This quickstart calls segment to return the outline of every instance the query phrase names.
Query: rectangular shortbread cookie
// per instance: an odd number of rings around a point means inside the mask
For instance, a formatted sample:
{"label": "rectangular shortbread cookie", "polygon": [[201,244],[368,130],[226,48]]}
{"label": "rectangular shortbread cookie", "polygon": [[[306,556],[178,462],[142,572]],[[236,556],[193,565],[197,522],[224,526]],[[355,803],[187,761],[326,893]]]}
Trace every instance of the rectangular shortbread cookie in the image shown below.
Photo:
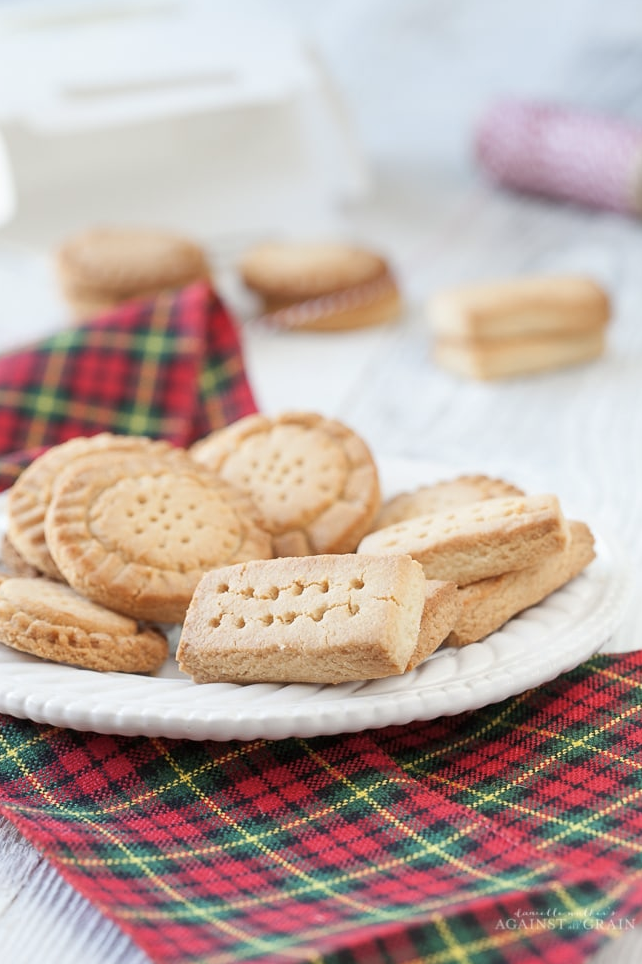
{"label": "rectangular shortbread cookie", "polygon": [[403,673],[417,644],[426,598],[426,583],[421,566],[406,556],[374,557],[352,554],[340,554],[258,560],[214,570],[204,575],[196,589],[183,626],[177,654],[180,668],[197,682],[303,682],[330,683],[377,678]]}
{"label": "rectangular shortbread cookie", "polygon": [[439,337],[435,340],[432,351],[434,362],[455,374],[480,380],[490,380],[550,370],[587,362],[601,356],[605,348],[605,331],[599,327],[591,330],[567,332],[563,334],[512,337],[501,340],[474,340]]}
{"label": "rectangular shortbread cookie", "polygon": [[536,604],[580,573],[595,557],[593,537],[587,525],[573,520],[570,524],[571,538],[566,548],[551,555],[537,565],[472,584],[457,590],[462,605],[461,614],[447,640],[447,645],[459,647],[478,641],[498,629],[516,614]]}
{"label": "rectangular shortbread cookie", "polygon": [[607,323],[610,315],[610,303],[607,293],[592,279],[581,276],[552,276],[548,277],[520,278],[467,286],[441,292],[433,297],[428,307],[432,331],[437,335],[470,339],[503,339],[518,336],[586,332],[601,328]]}
{"label": "rectangular shortbread cookie", "polygon": [[423,661],[441,645],[455,626],[461,610],[461,602],[458,589],[455,583],[435,580],[427,580],[425,601],[417,643],[408,663],[407,670],[411,670]]}
{"label": "rectangular shortbread cookie", "polygon": [[563,549],[568,540],[568,525],[562,514],[558,500],[554,495],[532,495],[494,498],[461,506],[445,512],[413,518],[370,533],[360,543],[357,551],[372,555],[406,553],[421,563],[426,578],[454,582],[461,586],[510,571],[537,564],[550,553]]}

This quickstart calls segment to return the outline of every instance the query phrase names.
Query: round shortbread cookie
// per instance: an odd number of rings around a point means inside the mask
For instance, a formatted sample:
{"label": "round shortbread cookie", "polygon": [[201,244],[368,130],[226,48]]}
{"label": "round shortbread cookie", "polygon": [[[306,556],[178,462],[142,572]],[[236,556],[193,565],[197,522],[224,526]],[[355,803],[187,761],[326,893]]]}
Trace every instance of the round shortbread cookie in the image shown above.
{"label": "round shortbread cookie", "polygon": [[386,262],[380,255],[360,248],[338,243],[311,243],[273,242],[259,245],[249,250],[241,260],[240,273],[246,285],[264,297],[285,303],[302,299],[318,297],[357,284],[372,280],[388,270]]}
{"label": "round shortbread cookie", "polygon": [[395,319],[402,309],[398,288],[385,259],[373,252],[344,244],[294,243],[271,243],[258,246],[247,252],[240,265],[240,273],[247,287],[260,296],[264,305],[264,320],[279,328],[302,330],[332,330],[364,327]]}
{"label": "round shortbread cookie", "polygon": [[344,424],[313,413],[288,412],[274,418],[258,415],[250,415],[194,444],[190,450],[194,458],[249,495],[261,514],[265,528],[272,534],[275,556],[293,556],[353,552],[363,535],[367,532],[380,505],[380,489],[377,469],[369,448],[358,435]]}
{"label": "round shortbread cookie", "polygon": [[69,239],[61,245],[56,254],[56,264],[63,290],[69,295],[112,295],[119,298],[131,297],[140,293],[179,287],[198,279],[209,279],[210,271],[206,257],[201,247],[189,239],[161,230],[134,229],[101,227],[89,230]]}
{"label": "round shortbread cookie", "polygon": [[524,496],[523,490],[508,482],[483,475],[465,475],[452,480],[419,487],[414,491],[400,493],[384,502],[370,530],[375,531],[413,518],[449,510],[468,503],[504,496]]}
{"label": "round shortbread cookie", "polygon": [[5,578],[0,583],[0,640],[7,646],[41,658],[94,670],[136,673],[148,673],[158,670],[168,656],[168,642],[161,632],[148,628],[140,628],[135,620],[111,611],[84,598],[68,586],[43,578]]}
{"label": "round shortbread cookie", "polygon": [[55,488],[45,521],[46,539],[55,562],[70,585],[90,599],[132,617],[172,623],[181,623],[195,588],[204,571],[224,565],[272,556],[270,535],[257,524],[257,510],[249,497],[185,455],[182,459],[123,452],[117,461],[103,454],[71,464],[61,476]]}
{"label": "round shortbread cookie", "polygon": [[20,475],[8,494],[8,536],[15,549],[26,563],[53,579],[64,580],[50,553],[45,539],[44,524],[45,516],[55,484],[61,472],[74,460],[100,452],[109,451],[117,458],[119,453],[142,451],[157,454],[175,451],[168,442],[152,440],[142,436],[123,436],[110,433],[102,433],[89,437],[81,436],[52,447],[32,462]]}

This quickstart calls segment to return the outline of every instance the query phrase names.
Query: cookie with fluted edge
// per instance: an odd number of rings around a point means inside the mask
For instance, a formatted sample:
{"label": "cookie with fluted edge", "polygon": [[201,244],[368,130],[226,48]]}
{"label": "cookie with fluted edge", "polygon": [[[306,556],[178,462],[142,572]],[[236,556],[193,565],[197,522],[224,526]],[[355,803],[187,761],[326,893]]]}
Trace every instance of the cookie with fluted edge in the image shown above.
{"label": "cookie with fluted edge", "polygon": [[454,479],[421,486],[412,491],[398,493],[385,501],[372,526],[372,531],[416,517],[443,511],[473,502],[504,496],[524,496],[524,491],[506,480],[479,475],[463,475]]}
{"label": "cookie with fluted edge", "polygon": [[119,453],[143,451],[153,455],[172,452],[172,446],[166,441],[157,441],[141,436],[127,436],[104,432],[91,436],[79,436],[53,446],[37,458],[23,471],[9,491],[7,507],[9,541],[24,562],[53,579],[65,580],[49,552],[44,530],[44,520],[54,487],[60,474],[71,462],[83,457],[107,451],[117,460]]}
{"label": "cookie with fluted edge", "polygon": [[159,630],[140,626],[136,620],[113,612],[84,598],[68,586],[45,578],[2,577],[0,581],[0,642],[14,649],[44,659],[94,670],[133,673],[153,673],[161,667],[168,655],[168,642]]}
{"label": "cookie with fluted edge", "polygon": [[380,505],[381,496],[377,468],[369,448],[359,435],[343,423],[309,412],[286,412],[276,417],[250,415],[206,437],[193,445],[189,452],[194,458],[249,495],[257,506],[265,527],[272,535],[275,556],[292,556],[352,552],[369,528]]}
{"label": "cookie with fluted edge", "polygon": [[205,571],[219,566],[272,555],[270,535],[257,523],[257,511],[249,497],[182,452],[172,456],[121,452],[117,460],[108,452],[72,463],[61,475],[54,491],[45,519],[46,540],[55,563],[71,586],[90,599],[134,618],[173,623],[181,622],[199,580]]}
{"label": "cookie with fluted edge", "polygon": [[399,316],[402,306],[399,289],[387,260],[378,253],[350,244],[288,241],[262,243],[246,252],[240,263],[239,270],[245,285],[262,300],[263,320],[278,328],[297,330],[331,330],[360,328],[392,320]]}

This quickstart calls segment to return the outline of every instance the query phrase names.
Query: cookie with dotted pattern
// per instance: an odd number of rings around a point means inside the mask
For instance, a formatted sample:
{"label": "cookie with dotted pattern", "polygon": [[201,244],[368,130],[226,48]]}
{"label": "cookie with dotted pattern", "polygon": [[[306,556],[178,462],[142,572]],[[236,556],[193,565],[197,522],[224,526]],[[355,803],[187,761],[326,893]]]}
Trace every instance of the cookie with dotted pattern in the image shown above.
{"label": "cookie with dotted pattern", "polygon": [[429,485],[421,486],[410,492],[401,492],[385,501],[372,526],[372,531],[415,517],[447,510],[476,501],[481,501],[502,496],[521,496],[525,494],[520,488],[506,481],[482,475],[463,475],[451,480],[442,481]]}
{"label": "cookie with dotted pattern", "polygon": [[71,462],[83,457],[109,451],[116,460],[120,453],[143,451],[153,455],[172,452],[172,447],[168,442],[152,440],[142,436],[127,436],[104,432],[93,436],[80,436],[53,446],[35,459],[20,475],[8,493],[8,534],[10,542],[24,562],[53,579],[65,580],[51,556],[45,537],[44,521],[54,488],[61,473]]}
{"label": "cookie with dotted pattern", "polygon": [[518,497],[500,497],[461,506],[452,510],[410,519],[371,533],[361,541],[357,552],[390,554],[407,553],[422,564],[426,578],[451,581],[461,586],[486,578],[537,564],[550,553],[564,548],[568,542],[569,530],[556,496],[547,494]]}
{"label": "cookie with dotted pattern", "polygon": [[87,598],[134,618],[173,623],[181,622],[197,583],[205,571],[223,565],[272,555],[270,536],[258,525],[256,509],[250,498],[182,452],[171,457],[146,453],[121,453],[116,460],[110,452],[74,462],[61,474],[45,517],[46,540],[55,562],[68,583]]}
{"label": "cookie with dotted pattern", "polygon": [[281,558],[269,561],[254,561],[209,572],[200,580],[184,623],[177,652],[178,666],[198,683],[305,682],[330,683],[377,678],[403,673],[417,642],[426,596],[426,585],[421,566],[407,556],[371,557],[348,554]]}
{"label": "cookie with dotted pattern", "polygon": [[287,412],[276,417],[250,415],[206,437],[193,445],[190,451],[195,460],[206,465],[252,498],[261,514],[265,528],[272,534],[275,556],[286,556],[353,552],[362,536],[369,530],[381,500],[378,471],[369,448],[359,435],[344,424],[315,413]]}

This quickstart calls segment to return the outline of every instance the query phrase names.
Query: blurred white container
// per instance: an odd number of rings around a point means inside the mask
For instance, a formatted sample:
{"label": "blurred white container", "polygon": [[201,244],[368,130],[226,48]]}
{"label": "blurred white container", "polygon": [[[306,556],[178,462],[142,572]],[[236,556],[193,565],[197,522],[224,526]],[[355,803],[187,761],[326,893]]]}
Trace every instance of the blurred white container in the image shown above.
{"label": "blurred white container", "polygon": [[68,233],[96,223],[157,224],[188,232],[204,239],[260,237],[276,233],[328,229],[344,201],[363,196],[368,191],[368,172],[339,98],[317,58],[291,29],[271,16],[268,4],[209,2],[148,3],[67,3],[26,0],[0,5],[0,141],[4,140],[4,164],[0,142],[0,237],[46,246]]}

